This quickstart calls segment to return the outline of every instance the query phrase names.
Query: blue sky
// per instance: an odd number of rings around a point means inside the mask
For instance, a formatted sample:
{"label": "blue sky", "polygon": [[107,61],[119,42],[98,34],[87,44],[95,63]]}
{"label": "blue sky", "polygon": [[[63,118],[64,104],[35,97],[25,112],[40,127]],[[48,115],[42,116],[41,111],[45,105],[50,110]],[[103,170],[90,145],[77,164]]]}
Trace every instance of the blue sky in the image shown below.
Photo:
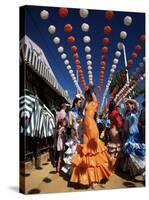
{"label": "blue sky", "polygon": [[[100,62],[101,52],[101,48],[104,46],[102,42],[102,37],[106,36],[103,31],[105,25],[110,25],[112,28],[112,32],[108,36],[110,40],[109,49],[107,56],[105,76],[101,93],[101,101],[106,84],[112,64],[113,59],[115,58],[114,54],[117,49],[117,43],[121,41],[119,34],[120,34],[120,31],[126,31],[128,35],[124,41],[126,49],[127,57],[128,59],[131,58],[131,54],[134,50],[135,45],[139,43],[142,47],[142,50],[138,53],[138,57],[135,61],[130,70],[130,73],[134,71],[138,66],[139,62],[142,62],[142,59],[145,55],[145,46],[139,39],[140,35],[145,33],[145,13],[126,12],[122,12],[114,11],[114,17],[110,21],[105,18],[105,11],[99,10],[89,10],[89,16],[85,19],[81,18],[79,14],[79,9],[73,9],[69,8],[69,13],[67,17],[63,18],[58,15],[58,8],[48,7],[28,6],[26,7],[25,24],[25,32],[35,43],[41,47],[57,79],[64,89],[68,91],[71,98],[73,98],[76,93],[76,89],[70,76],[57,50],[58,46],[53,43],[53,37],[58,35],[61,39],[61,43],[60,46],[63,46],[67,55],[71,65],[74,71],[76,70],[74,62],[72,58],[72,53],[70,49],[71,45],[67,41],[67,36],[73,35],[76,40],[75,44],[78,48],[78,52],[80,57],[81,65],[83,69],[85,75],[85,79],[88,84],[88,80],[87,67],[84,49],[85,45],[82,39],[84,35],[89,35],[91,37],[91,41],[88,45],[91,47],[91,51],[93,67],[93,81],[95,86],[95,90],[97,94],[97,87],[99,83]],[[128,15],[133,18],[132,25],[128,27],[123,24],[123,18]],[[64,33],[64,25],[68,23],[72,24],[73,28],[73,33]],[[40,12],[44,9],[49,12],[49,16],[48,20],[42,20],[40,17]],[[90,25],[90,30],[86,33],[82,32],[81,28],[81,24],[85,22]],[[55,35],[50,35],[47,28],[51,25],[55,25],[57,29]],[[118,70],[124,67],[124,60],[122,55],[119,60],[119,64],[117,66],[117,70]],[[142,97],[143,96],[139,97],[139,102],[142,102]],[[145,84],[142,80],[141,84]]]}

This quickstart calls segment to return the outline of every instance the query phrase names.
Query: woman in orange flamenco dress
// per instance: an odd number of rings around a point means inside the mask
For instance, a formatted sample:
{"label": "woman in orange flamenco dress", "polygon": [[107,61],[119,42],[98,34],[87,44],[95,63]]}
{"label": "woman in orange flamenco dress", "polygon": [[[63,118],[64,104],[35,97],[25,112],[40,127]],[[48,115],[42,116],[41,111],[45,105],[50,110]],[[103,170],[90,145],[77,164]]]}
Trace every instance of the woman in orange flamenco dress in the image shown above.
{"label": "woman in orange flamenco dress", "polygon": [[70,180],[70,182],[78,183],[84,185],[88,185],[92,188],[103,179],[108,179],[112,172],[113,165],[113,161],[111,157],[107,152],[107,150],[104,144],[99,138],[99,134],[98,129],[96,123],[94,119],[95,113],[97,112],[98,106],[97,100],[93,90],[93,86],[89,86],[89,89],[85,92],[86,102],[85,110],[84,123],[83,144],[78,144],[76,153],[72,158],[72,163],[73,167],[72,174]]}

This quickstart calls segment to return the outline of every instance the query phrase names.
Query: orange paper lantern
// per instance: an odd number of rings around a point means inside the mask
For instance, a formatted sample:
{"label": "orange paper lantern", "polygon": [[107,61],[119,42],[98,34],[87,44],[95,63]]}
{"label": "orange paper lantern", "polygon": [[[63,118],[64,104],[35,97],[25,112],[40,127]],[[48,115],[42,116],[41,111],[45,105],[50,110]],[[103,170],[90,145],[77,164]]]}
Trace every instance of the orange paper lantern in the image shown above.
{"label": "orange paper lantern", "polygon": [[135,48],[136,51],[140,51],[142,49],[141,45],[136,45]]}
{"label": "orange paper lantern", "polygon": [[74,53],[73,56],[74,61],[75,60],[79,58],[79,57],[78,53]]}
{"label": "orange paper lantern", "polygon": [[68,14],[68,9],[66,8],[59,8],[59,11],[58,12],[61,17],[66,17]]}
{"label": "orange paper lantern", "polygon": [[106,56],[104,55],[101,56],[101,61],[105,61],[106,60]]}
{"label": "orange paper lantern", "polygon": [[114,15],[113,11],[106,11],[105,14],[105,18],[109,20],[111,20]]}
{"label": "orange paper lantern", "polygon": [[107,43],[108,45],[110,41],[109,38],[105,37],[106,38],[103,38],[102,42],[107,45]]}
{"label": "orange paper lantern", "polygon": [[141,35],[140,38],[141,42],[145,42],[145,35]]}
{"label": "orange paper lantern", "polygon": [[64,31],[69,33],[72,32],[72,28],[73,29],[71,24],[66,24],[64,27]]}
{"label": "orange paper lantern", "polygon": [[73,36],[69,36],[71,37],[68,37],[68,42],[73,43],[75,42],[75,38]]}
{"label": "orange paper lantern", "polygon": [[133,59],[137,58],[137,54],[134,52],[135,53],[131,53],[133,54],[131,55]]}
{"label": "orange paper lantern", "polygon": [[109,25],[108,25],[104,27],[104,33],[107,34],[111,33],[112,29]]}
{"label": "orange paper lantern", "polygon": [[76,65],[80,65],[80,61],[78,60],[76,60],[75,63]]}
{"label": "orange paper lantern", "polygon": [[75,52],[77,51],[77,46],[73,45],[71,48],[72,51]]}
{"label": "orange paper lantern", "polygon": [[107,53],[108,52],[108,48],[107,47],[103,47],[101,50],[102,53]]}

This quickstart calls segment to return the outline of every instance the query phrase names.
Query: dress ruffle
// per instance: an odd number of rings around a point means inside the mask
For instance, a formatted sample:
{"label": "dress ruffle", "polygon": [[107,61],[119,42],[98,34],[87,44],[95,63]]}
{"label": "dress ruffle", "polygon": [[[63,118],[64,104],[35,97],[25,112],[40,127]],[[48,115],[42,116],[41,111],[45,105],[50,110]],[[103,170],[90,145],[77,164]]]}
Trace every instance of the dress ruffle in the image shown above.
{"label": "dress ruffle", "polygon": [[[79,182],[79,183],[84,185],[88,185],[92,182],[98,182],[103,179],[105,178],[109,179],[108,178],[111,174],[113,170],[112,169],[115,162],[115,161],[107,152],[106,148],[103,143],[99,140],[98,141],[96,144],[96,146],[92,140],[92,144],[88,145],[84,144],[78,144],[77,147],[77,153],[72,157],[73,171],[71,177],[71,182]],[[94,145],[94,148],[92,148],[93,146],[91,145]]]}

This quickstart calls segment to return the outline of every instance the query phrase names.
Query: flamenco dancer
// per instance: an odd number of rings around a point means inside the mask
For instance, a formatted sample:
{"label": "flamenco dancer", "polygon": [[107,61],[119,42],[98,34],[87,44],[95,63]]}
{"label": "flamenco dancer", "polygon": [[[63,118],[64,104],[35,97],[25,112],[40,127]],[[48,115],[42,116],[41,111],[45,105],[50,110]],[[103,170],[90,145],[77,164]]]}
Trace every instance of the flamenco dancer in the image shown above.
{"label": "flamenco dancer", "polygon": [[77,146],[77,150],[76,154],[72,157],[72,161],[73,168],[71,177],[70,182],[73,182],[88,186],[93,189],[95,188],[95,184],[100,182],[103,179],[108,179],[109,177],[112,173],[113,160],[109,154],[107,153],[106,148],[104,144],[99,138],[99,134],[98,129],[96,123],[94,119],[95,113],[97,112],[98,106],[97,100],[93,90],[93,85],[90,85],[88,90],[85,92],[86,102],[85,108],[84,125],[83,140],[83,144],[78,144]]}
{"label": "flamenco dancer", "polygon": [[139,132],[138,125],[138,103],[135,101],[137,100],[129,99],[125,102],[127,110],[126,114],[126,118],[128,131],[128,135],[125,142],[124,147],[125,161],[123,165],[123,171],[130,173],[130,175],[134,178],[136,177],[134,176],[141,175],[145,170],[145,144],[142,143],[141,136]]}

